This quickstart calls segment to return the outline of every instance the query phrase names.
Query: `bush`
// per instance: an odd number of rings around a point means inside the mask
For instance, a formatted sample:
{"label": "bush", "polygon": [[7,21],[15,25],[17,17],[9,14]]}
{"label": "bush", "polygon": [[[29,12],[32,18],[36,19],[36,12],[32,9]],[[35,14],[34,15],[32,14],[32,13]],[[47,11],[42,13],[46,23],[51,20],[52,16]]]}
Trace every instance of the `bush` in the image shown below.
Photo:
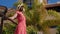
{"label": "bush", "polygon": [[3,30],[3,34],[13,34],[15,29],[16,25],[12,24],[12,22],[7,21],[7,23],[4,23]]}
{"label": "bush", "polygon": [[27,29],[27,34],[37,34],[37,30],[32,26],[28,26]]}
{"label": "bush", "polygon": [[57,34],[60,34],[60,24],[57,28],[58,31]]}

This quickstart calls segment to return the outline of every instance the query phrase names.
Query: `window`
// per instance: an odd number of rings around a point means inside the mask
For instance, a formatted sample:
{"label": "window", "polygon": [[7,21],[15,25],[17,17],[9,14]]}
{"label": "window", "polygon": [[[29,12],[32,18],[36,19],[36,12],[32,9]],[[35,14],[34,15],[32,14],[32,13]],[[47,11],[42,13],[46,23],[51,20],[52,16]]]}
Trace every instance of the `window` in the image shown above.
{"label": "window", "polygon": [[48,0],[48,4],[51,4],[60,3],[60,0]]}
{"label": "window", "polygon": [[32,6],[33,0],[24,0],[22,1],[28,5],[28,8],[31,8]]}

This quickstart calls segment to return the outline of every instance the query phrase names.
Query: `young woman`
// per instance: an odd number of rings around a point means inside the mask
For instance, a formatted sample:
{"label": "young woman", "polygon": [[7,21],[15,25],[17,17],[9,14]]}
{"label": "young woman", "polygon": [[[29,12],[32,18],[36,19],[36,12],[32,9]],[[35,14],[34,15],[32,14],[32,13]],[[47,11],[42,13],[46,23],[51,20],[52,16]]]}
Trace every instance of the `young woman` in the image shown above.
{"label": "young woman", "polygon": [[18,24],[15,30],[14,34],[27,34],[26,31],[26,19],[24,15],[23,14],[23,4],[20,5],[19,4],[17,8],[19,9],[17,10],[15,15],[9,18],[12,19],[17,18],[18,22]]}

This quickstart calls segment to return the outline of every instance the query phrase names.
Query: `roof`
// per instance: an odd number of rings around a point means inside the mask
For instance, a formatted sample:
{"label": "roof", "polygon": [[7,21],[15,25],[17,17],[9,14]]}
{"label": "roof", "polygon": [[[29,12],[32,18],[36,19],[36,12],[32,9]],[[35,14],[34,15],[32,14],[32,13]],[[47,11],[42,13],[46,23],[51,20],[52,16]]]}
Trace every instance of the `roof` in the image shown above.
{"label": "roof", "polygon": [[57,4],[47,4],[46,3],[45,8],[55,7],[60,6],[60,3],[55,3]]}

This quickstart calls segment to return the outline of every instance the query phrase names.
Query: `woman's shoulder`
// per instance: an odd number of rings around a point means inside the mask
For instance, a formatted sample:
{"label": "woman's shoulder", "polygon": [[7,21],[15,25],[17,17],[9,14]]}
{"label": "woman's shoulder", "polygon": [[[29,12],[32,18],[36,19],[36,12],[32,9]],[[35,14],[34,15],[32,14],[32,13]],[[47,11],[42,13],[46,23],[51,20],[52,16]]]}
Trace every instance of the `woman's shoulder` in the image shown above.
{"label": "woman's shoulder", "polygon": [[16,11],[16,13],[19,13],[19,11]]}

